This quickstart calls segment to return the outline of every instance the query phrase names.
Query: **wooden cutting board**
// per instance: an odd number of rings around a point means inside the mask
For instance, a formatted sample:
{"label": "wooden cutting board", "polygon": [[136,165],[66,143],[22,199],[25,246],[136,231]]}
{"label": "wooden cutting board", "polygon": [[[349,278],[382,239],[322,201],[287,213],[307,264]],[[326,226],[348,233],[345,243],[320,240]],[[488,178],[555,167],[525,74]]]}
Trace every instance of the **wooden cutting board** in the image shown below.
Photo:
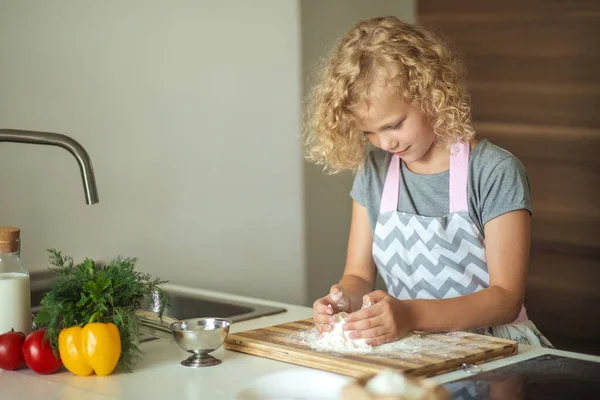
{"label": "wooden cutting board", "polygon": [[514,355],[518,350],[517,342],[498,338],[463,332],[440,333],[436,334],[422,333],[405,341],[406,345],[395,346],[393,351],[380,352],[365,354],[355,354],[314,351],[306,341],[308,331],[314,328],[312,318],[258,329],[229,334],[224,345],[227,349],[327,371],[357,378],[376,374],[385,369],[394,369],[411,376],[429,377],[461,368],[461,364],[477,364]]}

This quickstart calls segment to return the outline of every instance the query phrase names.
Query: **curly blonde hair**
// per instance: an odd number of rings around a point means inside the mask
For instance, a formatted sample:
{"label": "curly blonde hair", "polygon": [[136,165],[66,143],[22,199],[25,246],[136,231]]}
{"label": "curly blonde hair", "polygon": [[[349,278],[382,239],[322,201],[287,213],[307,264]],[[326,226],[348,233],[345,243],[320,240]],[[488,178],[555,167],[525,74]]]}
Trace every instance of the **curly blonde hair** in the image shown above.
{"label": "curly blonde hair", "polygon": [[470,98],[466,89],[464,68],[456,55],[433,33],[418,26],[406,23],[394,17],[378,17],[360,22],[348,32],[334,50],[310,95],[305,115],[304,140],[307,150],[306,155],[308,159],[324,165],[327,172],[336,173],[345,170],[358,170],[364,161],[368,146],[368,140],[356,127],[353,109],[367,101],[373,83],[389,85],[395,88],[405,101],[420,108],[429,118],[436,136],[436,142],[449,147],[458,141],[468,141],[476,135],[471,123]]}

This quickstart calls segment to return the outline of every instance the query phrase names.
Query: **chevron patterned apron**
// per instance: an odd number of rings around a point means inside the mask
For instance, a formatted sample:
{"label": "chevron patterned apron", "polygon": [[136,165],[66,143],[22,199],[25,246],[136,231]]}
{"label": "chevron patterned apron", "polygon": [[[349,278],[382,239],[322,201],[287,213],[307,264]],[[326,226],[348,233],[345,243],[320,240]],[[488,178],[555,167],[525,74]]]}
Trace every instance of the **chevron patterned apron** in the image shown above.
{"label": "chevron patterned apron", "polygon": [[[379,216],[374,233],[373,256],[378,270],[386,284],[388,293],[400,299],[439,299],[456,297],[476,292],[489,287],[489,276],[486,259],[484,236],[468,213],[468,199],[469,143],[456,143],[451,150],[449,180],[449,214],[442,217],[430,217],[397,212],[400,183],[400,157],[393,155],[385,180]],[[517,320],[510,324],[486,329],[478,332],[515,340],[525,344],[552,347],[550,343],[527,317],[524,306]]]}

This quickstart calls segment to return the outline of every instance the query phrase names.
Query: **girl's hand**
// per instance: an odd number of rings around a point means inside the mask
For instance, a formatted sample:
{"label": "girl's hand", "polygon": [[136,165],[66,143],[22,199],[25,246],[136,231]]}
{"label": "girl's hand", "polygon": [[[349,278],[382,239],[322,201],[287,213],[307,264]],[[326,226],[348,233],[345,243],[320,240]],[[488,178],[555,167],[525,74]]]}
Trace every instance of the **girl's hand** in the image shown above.
{"label": "girl's hand", "polygon": [[415,328],[414,317],[407,301],[400,300],[383,291],[379,290],[368,294],[363,297],[363,308],[360,310],[348,315],[345,319],[344,330],[353,331],[349,336],[353,339],[367,339],[366,343],[374,346],[394,341],[404,336]]}
{"label": "girl's hand", "polygon": [[330,289],[330,294],[317,300],[313,304],[313,319],[316,327],[319,332],[325,332],[329,331],[333,328],[330,324],[334,322],[333,314],[338,313],[343,311],[348,312],[350,309],[350,300],[343,290],[342,286],[338,285],[333,285]]}

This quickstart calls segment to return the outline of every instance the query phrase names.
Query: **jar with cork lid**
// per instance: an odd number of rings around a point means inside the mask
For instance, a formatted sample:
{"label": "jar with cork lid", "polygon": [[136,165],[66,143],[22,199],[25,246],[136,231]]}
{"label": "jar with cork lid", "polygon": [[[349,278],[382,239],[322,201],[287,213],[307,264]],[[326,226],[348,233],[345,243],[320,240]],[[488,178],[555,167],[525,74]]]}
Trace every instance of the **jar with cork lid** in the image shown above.
{"label": "jar with cork lid", "polygon": [[13,330],[27,334],[31,332],[32,326],[32,322],[30,300],[30,278],[28,270],[23,264],[20,257],[20,229],[12,227],[0,227],[0,334]]}

